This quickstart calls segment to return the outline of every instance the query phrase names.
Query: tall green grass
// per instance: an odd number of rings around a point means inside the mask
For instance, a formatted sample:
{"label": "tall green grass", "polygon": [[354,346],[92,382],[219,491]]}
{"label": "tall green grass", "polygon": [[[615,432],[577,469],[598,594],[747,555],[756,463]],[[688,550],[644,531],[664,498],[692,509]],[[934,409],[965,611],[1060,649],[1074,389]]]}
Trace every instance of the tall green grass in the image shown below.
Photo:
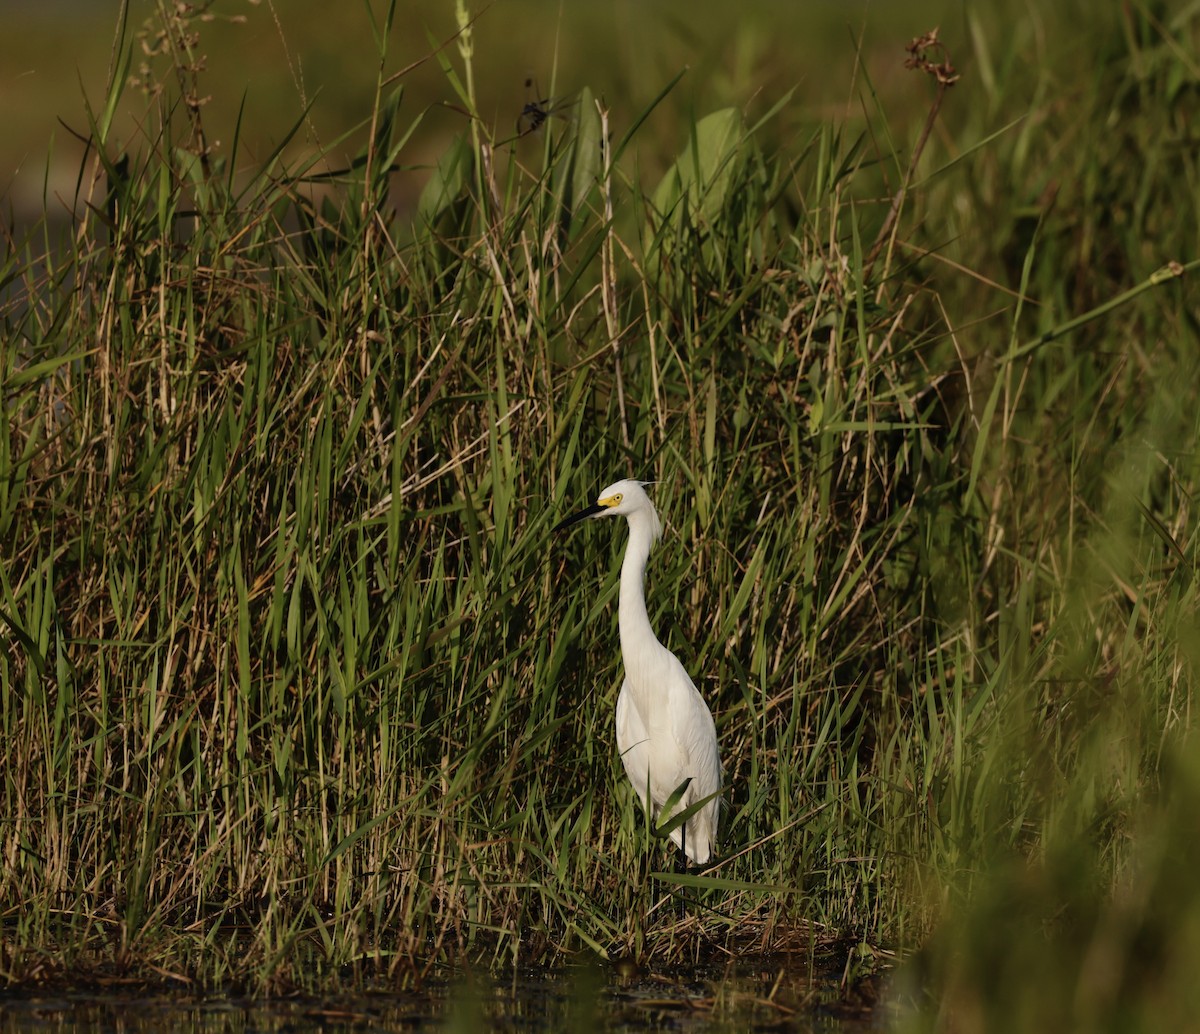
{"label": "tall green grass", "polygon": [[[645,121],[617,126],[587,89],[569,117],[525,138],[478,118],[470,23],[437,57],[464,124],[410,213],[390,205],[417,122],[387,52],[394,8],[376,25],[380,73],[361,155],[339,173],[322,161],[243,163],[238,138],[210,151],[194,20],[164,13],[167,46],[139,145],[119,151],[108,130],[127,94],[122,66],[92,122],[71,235],[14,240],[6,261],[0,448],[0,753],[0,971],[11,984],[94,968],[268,991],[354,980],[408,983],[444,960],[551,961],[575,951],[671,960],[848,938],[888,949],[928,944],[924,957],[954,1024],[984,1024],[1026,974],[987,960],[1050,956],[1069,1017],[1088,1016],[1090,976],[1136,954],[1123,921],[1169,925],[1159,901],[1198,914],[1176,858],[1193,772],[1195,373],[1196,164],[1185,137],[1194,98],[1195,11],[1170,22],[1136,6],[1092,26],[1108,63],[1081,80],[1047,58],[1027,72],[1020,32],[1009,53],[988,51],[988,26],[968,17],[967,77],[943,99],[938,134],[913,164],[883,111],[797,129],[790,104],[714,111],[680,127],[662,179],[640,180]],[[648,574],[650,617],[714,708],[729,788],[722,861],[700,876],[675,877],[626,788],[610,725],[620,679],[615,596],[622,535],[606,525],[558,542],[548,531],[568,507],[627,474],[650,479],[668,531]],[[902,187],[906,199],[892,237],[879,234]]]}

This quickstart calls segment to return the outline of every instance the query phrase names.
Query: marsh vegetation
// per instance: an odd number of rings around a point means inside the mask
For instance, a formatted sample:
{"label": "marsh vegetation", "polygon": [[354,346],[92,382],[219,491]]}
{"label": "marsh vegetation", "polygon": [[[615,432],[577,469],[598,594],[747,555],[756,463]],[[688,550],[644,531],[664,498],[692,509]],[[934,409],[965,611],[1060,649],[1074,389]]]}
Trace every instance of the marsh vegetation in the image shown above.
{"label": "marsh vegetation", "polygon": [[[377,82],[348,163],[308,146],[300,111],[265,155],[245,160],[239,123],[219,147],[205,124],[202,11],[159,5],[140,91],[131,79],[132,23],[116,47],[108,94],[91,100],[70,230],[8,228],[0,344],[0,979],[17,987],[87,971],[255,992],[412,984],[454,959],[503,968],[590,955],[668,965],[730,954],[848,944],[846,978],[916,950],[903,975],[917,1028],[1188,1029],[1198,1011],[1200,771],[1192,714],[1197,662],[1198,150],[1199,8],[1065,4],[1052,13],[966,11],[911,74],[902,113],[861,73],[849,109],[816,116],[785,90],[684,116],[671,76],[622,116],[580,81],[566,115],[514,138],[512,120],[482,119],[472,23],[424,48],[459,126],[430,169],[408,157],[422,113],[408,102],[393,5],[371,6]],[[569,506],[624,475],[652,480],[667,534],[647,573],[650,618],[664,643],[682,653],[715,716],[729,795],[719,860],[701,874],[677,875],[631,799],[613,743],[619,536],[548,537]],[[132,105],[143,133],[118,143],[111,126]],[[948,59],[963,76],[952,88],[929,72]]]}

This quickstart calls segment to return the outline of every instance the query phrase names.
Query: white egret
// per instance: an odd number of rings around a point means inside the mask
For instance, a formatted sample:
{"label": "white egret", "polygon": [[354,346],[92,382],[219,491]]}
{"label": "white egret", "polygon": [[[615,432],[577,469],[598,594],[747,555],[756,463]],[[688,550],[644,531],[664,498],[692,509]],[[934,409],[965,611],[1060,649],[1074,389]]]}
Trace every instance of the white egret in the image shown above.
{"label": "white egret", "polygon": [[[649,552],[663,530],[655,509],[639,480],[620,480],[603,490],[594,504],[557,524],[555,532],[589,517],[624,516],[628,520],[629,538],[622,566],[619,602],[619,630],[625,677],[616,706],[616,741],[627,775],[656,822],[661,823],[705,798],[712,798],[669,834],[684,856],[696,865],[709,862],[717,833],[722,779],[715,727],[711,712],[678,658],[658,641],[651,627],[646,609],[643,582]],[[686,781],[686,787],[668,814],[661,814],[667,802]]]}

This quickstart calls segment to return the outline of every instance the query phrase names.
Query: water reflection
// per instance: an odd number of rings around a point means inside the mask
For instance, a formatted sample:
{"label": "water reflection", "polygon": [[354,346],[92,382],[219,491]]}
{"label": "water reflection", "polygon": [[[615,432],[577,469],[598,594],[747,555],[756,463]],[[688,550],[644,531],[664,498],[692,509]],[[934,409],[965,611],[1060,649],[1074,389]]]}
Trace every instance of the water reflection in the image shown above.
{"label": "water reflection", "polygon": [[0,994],[0,1034],[96,1031],[118,1034],[162,1034],[182,1030],[216,1034],[322,1031],[332,1033],[387,1030],[472,1032],[497,1030],[600,1031],[673,1031],[691,1034],[777,1030],[846,1034],[885,1029],[885,1017],[877,1005],[878,982],[870,978],[847,995],[830,974],[816,973],[801,959],[766,957],[698,969],[631,972],[616,966],[581,966],[566,970],[522,969],[503,979],[469,974],[431,983],[419,992],[376,992],[323,998],[301,997],[263,1001],[162,993],[136,995],[102,990],[33,994]]}

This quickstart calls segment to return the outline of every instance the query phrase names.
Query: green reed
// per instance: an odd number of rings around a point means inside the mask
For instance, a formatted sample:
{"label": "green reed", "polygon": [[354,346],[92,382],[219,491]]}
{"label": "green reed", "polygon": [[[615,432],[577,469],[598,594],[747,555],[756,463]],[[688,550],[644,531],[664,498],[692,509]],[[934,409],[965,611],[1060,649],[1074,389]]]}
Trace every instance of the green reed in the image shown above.
{"label": "green reed", "polygon": [[[1196,18],[1164,26],[1141,8],[1093,27],[1112,64],[1079,85],[1046,61],[1010,96],[1026,55],[988,51],[986,27],[968,18],[973,73],[946,95],[937,137],[916,168],[885,150],[884,113],[869,107],[864,124],[793,124],[786,107],[717,110],[680,126],[662,177],[640,181],[641,128],[673,84],[624,127],[585,89],[571,118],[520,139],[475,117],[470,39],[438,56],[466,121],[410,213],[390,204],[416,124],[386,50],[393,9],[378,25],[379,82],[357,160],[339,172],[280,148],[253,169],[208,148],[201,111],[186,103],[204,72],[187,46],[169,53],[144,139],[122,151],[108,135],[113,112],[128,103],[121,67],[96,114],[70,236],[14,239],[6,260],[0,439],[0,753],[0,971],[11,984],[94,970],[271,991],[353,980],[405,984],[444,960],[552,961],[577,951],[665,960],[849,939],[885,950],[927,944],[927,973],[961,1015],[988,1017],[993,983],[1028,975],[984,965],[987,951],[1075,959],[1052,979],[1086,1013],[1088,959],[1062,947],[1055,923],[1120,961],[1133,949],[1109,928],[1131,909],[1153,931],[1161,913],[1127,903],[1132,886],[1196,912],[1170,864],[1189,774],[1195,631],[1195,322],[1187,287],[1195,253],[1195,160],[1176,140],[1195,98],[1178,85]],[[615,593],[622,536],[609,528],[552,541],[552,524],[609,479],[629,474],[651,480],[668,531],[648,570],[650,620],[688,667],[715,712],[729,790],[720,863],[701,875],[675,876],[627,790],[610,728],[620,678]],[[906,178],[897,236],[885,251],[872,247]],[[186,11],[163,27],[192,41]]]}

